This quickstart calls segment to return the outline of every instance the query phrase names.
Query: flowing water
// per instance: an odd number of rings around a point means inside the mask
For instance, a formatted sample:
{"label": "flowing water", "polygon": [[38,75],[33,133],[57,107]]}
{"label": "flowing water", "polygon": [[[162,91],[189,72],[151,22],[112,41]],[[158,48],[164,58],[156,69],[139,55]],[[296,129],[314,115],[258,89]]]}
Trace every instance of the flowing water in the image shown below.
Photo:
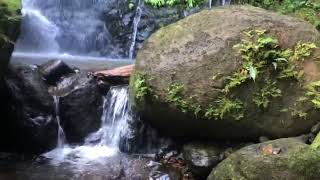
{"label": "flowing water", "polygon": [[131,119],[127,86],[119,86],[117,87],[112,87],[104,98],[103,105],[103,112],[101,118],[101,126],[99,130],[89,135],[86,139],[84,144],[79,146],[70,145],[66,143],[64,134],[59,121],[59,97],[54,96],[56,115],[59,127],[58,141],[56,149],[42,155],[35,161],[7,161],[11,163],[3,164],[8,160],[3,160],[0,153],[0,178],[7,180],[100,180],[123,179],[131,180],[149,179],[149,171],[147,167],[149,160],[141,157],[136,157],[127,155],[120,152],[119,147],[120,139],[130,132],[127,121]]}
{"label": "flowing water", "polygon": [[[135,43],[137,33],[137,29],[141,14],[141,10],[138,5],[136,15],[133,21],[133,32],[130,39],[118,39],[119,34],[111,34],[106,25],[106,13],[112,11],[113,4],[118,2],[114,0],[22,0],[22,13],[23,17],[20,36],[15,48],[15,52],[12,57],[14,62],[26,59],[29,61],[32,60],[35,54],[42,56],[42,64],[46,59],[59,58],[70,59],[74,61],[82,60],[87,61],[91,59],[102,61],[108,61],[112,59],[120,60],[125,59],[134,59]],[[119,41],[127,41],[128,47],[123,47]],[[128,52],[127,56],[122,52]]]}
{"label": "flowing water", "polygon": [[141,0],[138,0],[138,5],[136,11],[136,12],[133,23],[133,32],[131,38],[132,36],[132,40],[129,51],[129,59],[133,59],[134,53],[136,42],[137,35],[138,31],[138,26],[140,22],[141,18],[142,11],[140,6],[141,2]]}
{"label": "flowing water", "polygon": [[59,97],[57,96],[53,96],[55,107],[55,116],[57,121],[58,129],[57,142],[57,146],[58,148],[62,148],[64,145],[66,141],[65,133],[64,132],[62,126],[61,128],[60,118],[59,113],[60,115],[59,101]]}
{"label": "flowing water", "polygon": [[[66,162],[72,163],[74,165],[83,165],[83,163],[94,161],[104,161],[104,158],[110,157],[115,155],[120,152],[119,149],[120,138],[130,131],[128,127],[128,121],[131,117],[129,109],[128,90],[128,86],[121,86],[117,87],[111,87],[108,93],[103,99],[103,112],[101,118],[101,126],[99,130],[89,135],[85,140],[84,145],[78,146],[71,146],[67,144],[63,144],[64,140],[64,134],[62,129],[59,125],[58,143],[57,148],[43,155],[46,158],[50,159],[53,164],[58,164]],[[58,104],[58,99],[59,98],[55,97],[56,104]],[[57,115],[58,124],[60,124],[58,116]],[[56,109],[58,113],[58,105]]]}

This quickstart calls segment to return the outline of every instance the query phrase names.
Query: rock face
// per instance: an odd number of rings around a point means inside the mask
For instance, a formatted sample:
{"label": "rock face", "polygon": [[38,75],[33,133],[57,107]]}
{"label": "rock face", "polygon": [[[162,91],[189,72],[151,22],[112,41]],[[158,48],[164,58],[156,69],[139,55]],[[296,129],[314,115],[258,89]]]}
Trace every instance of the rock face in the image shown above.
{"label": "rock face", "polygon": [[74,73],[74,71],[66,64],[62,61],[60,60],[51,60],[46,63],[40,66],[39,69],[39,70],[41,74],[47,82],[49,84],[53,85],[64,76],[71,73]]}
{"label": "rock face", "polygon": [[[137,25],[137,31],[136,44],[134,49],[140,49],[143,42],[154,32],[158,29],[164,26],[177,21],[181,19],[190,14],[197,12],[201,9],[208,4],[204,4],[203,7],[198,7],[191,9],[187,9],[187,10],[183,7],[157,8],[152,7],[144,3],[144,1],[140,1],[139,10],[137,10],[138,5],[138,1],[120,0],[113,0],[114,2],[110,1],[109,9],[106,13],[105,18],[106,26],[110,31],[110,36],[114,37],[112,43],[118,45],[118,48],[112,51],[126,57],[129,55],[129,52],[132,41],[133,36],[132,38],[135,16],[137,20],[138,18],[137,14],[141,14],[139,23]],[[129,8],[129,4],[134,3],[132,8]]]}
{"label": "rock face", "polygon": [[[6,77],[6,81],[10,94],[10,103],[6,104],[9,106],[11,115],[9,120],[4,121],[5,132],[8,132],[7,137],[14,131],[16,139],[11,139],[12,143],[16,140],[17,144],[15,144],[19,149],[19,151],[28,152],[42,152],[54,147],[57,139],[57,122],[54,115],[54,106],[53,97],[48,92],[48,87],[43,80],[37,68],[33,66],[23,65],[15,65],[10,67]],[[6,127],[5,124],[9,124]]]}
{"label": "rock face", "polygon": [[296,180],[303,179],[319,179],[319,168],[320,164],[317,160],[320,156],[319,152],[311,148],[297,139],[291,138],[286,139],[280,139],[259,144],[248,146],[241,149],[231,155],[225,160],[220,163],[216,168],[214,168],[207,180],[241,179],[284,179]]}
{"label": "rock face", "polygon": [[102,111],[102,94],[99,89],[97,81],[93,77],[89,76],[84,72],[80,73],[74,74],[61,80],[58,84],[56,88],[51,89],[51,93],[60,97],[60,116],[62,125],[65,131],[66,137],[68,142],[73,143],[78,142],[82,142],[86,136],[90,133],[96,131],[100,127]]}
{"label": "rock face", "polygon": [[183,146],[183,154],[184,158],[188,164],[193,174],[197,176],[201,179],[203,179],[207,177],[211,171],[213,167],[214,167],[222,160],[223,156],[223,152],[225,148],[217,146],[217,145],[204,144],[196,143],[190,143]]}
{"label": "rock face", "polygon": [[[268,71],[259,72],[255,83],[250,76],[257,76],[256,68],[242,68],[245,64],[239,51],[234,46],[246,38],[245,32],[263,30],[267,30],[264,35],[278,39],[273,43],[278,43],[275,52],[280,49],[294,49],[300,41],[307,43],[312,42],[320,42],[320,35],[313,26],[303,21],[290,17],[248,6],[232,6],[206,10],[163,28],[156,32],[145,42],[144,47],[138,52],[135,70],[135,74],[131,80],[132,98],[136,98],[137,103],[136,107],[147,121],[165,133],[177,136],[217,139],[256,139],[260,136],[265,136],[273,138],[297,135],[303,133],[312,127],[318,119],[315,115],[316,111],[310,101],[306,102],[299,101],[299,97],[304,97],[306,92],[305,86],[314,81],[320,80],[320,72],[318,64],[311,55],[296,65],[297,69],[296,73],[304,71],[304,75],[299,81],[292,78],[280,80],[271,74],[280,72],[270,64]],[[240,78],[244,76],[248,79],[240,85],[229,93],[225,93],[225,89],[237,72]],[[264,91],[271,92],[266,85],[275,82],[278,89],[272,89],[279,94],[265,95]],[[256,95],[261,97],[268,106],[264,107],[259,106],[255,99]],[[217,117],[211,118],[210,113]],[[143,99],[137,99],[143,95]],[[237,117],[233,113],[239,113]]]}
{"label": "rock face", "polygon": [[16,17],[19,14],[18,11],[19,6],[15,7],[8,7],[12,4],[20,4],[18,0],[14,0],[15,2],[10,1],[10,3],[0,1],[0,11],[1,17],[10,16],[14,18],[0,18],[0,76],[0,97],[1,101],[0,104],[1,122],[3,125],[0,129],[0,148],[3,149],[10,146],[11,143],[8,134],[6,133],[7,127],[3,124],[5,124],[11,120],[8,114],[9,110],[8,106],[9,96],[8,88],[5,85],[4,78],[4,74],[7,70],[7,66],[14,48],[14,44],[9,41],[15,42],[19,34],[20,26],[20,19]]}

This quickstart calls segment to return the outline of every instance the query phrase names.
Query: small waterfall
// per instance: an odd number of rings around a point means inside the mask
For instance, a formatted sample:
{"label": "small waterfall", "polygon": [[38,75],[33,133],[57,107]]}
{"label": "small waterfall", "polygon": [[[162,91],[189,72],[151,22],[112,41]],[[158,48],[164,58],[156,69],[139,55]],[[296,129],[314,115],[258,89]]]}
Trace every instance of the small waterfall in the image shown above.
{"label": "small waterfall", "polygon": [[106,97],[104,97],[103,112],[101,120],[102,121],[101,128],[97,132],[93,133],[87,137],[85,141],[87,145],[95,144],[101,146],[107,145],[107,146],[115,148],[119,148],[120,137],[128,131],[128,121],[131,117],[129,112],[128,99],[128,87],[111,87]]}
{"label": "small waterfall", "polygon": [[135,49],[136,41],[138,30],[138,26],[141,19],[142,10],[141,10],[140,6],[140,2],[141,0],[138,1],[138,7],[137,5],[135,16],[133,22],[133,32],[131,36],[132,41],[130,46],[129,53],[129,59],[133,59]]}
{"label": "small waterfall", "polygon": [[53,96],[55,107],[55,116],[57,121],[58,129],[57,148],[61,148],[64,147],[66,140],[65,134],[63,128],[61,126],[60,122],[60,118],[59,113],[60,115],[59,101],[59,97],[57,96]]}
{"label": "small waterfall", "polygon": [[101,128],[97,131],[89,135],[85,140],[84,145],[80,146],[68,146],[64,144],[65,140],[64,132],[60,126],[59,118],[58,113],[59,115],[59,97],[54,96],[56,107],[56,114],[59,126],[59,130],[58,143],[57,148],[43,155],[45,157],[51,159],[51,163],[59,165],[60,163],[67,162],[77,164],[82,164],[91,161],[98,161],[108,157],[113,156],[119,152],[120,141],[123,136],[125,136],[130,132],[128,122],[132,118],[130,113],[128,91],[128,86],[117,86],[115,87],[111,87],[108,93],[104,98],[103,108],[103,112],[101,118]]}

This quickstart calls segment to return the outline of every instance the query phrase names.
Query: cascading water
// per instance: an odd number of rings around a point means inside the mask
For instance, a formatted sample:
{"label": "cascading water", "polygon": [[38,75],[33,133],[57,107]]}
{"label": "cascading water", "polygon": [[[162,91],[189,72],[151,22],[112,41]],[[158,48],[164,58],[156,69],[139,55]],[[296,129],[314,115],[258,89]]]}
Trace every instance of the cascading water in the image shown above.
{"label": "cascading water", "polygon": [[[119,152],[119,148],[120,138],[130,131],[128,127],[128,122],[131,118],[128,100],[128,86],[120,86],[118,87],[111,87],[108,93],[104,98],[103,109],[101,120],[101,127],[98,131],[91,134],[86,138],[84,145],[80,146],[73,147],[65,145],[62,142],[63,136],[58,135],[58,144],[56,149],[45,154],[44,153],[44,157],[51,159],[54,164],[59,164],[66,161],[76,164],[82,164],[89,161],[96,160],[100,160],[106,157],[113,156]],[[58,98],[55,98],[56,102],[58,102]]]}
{"label": "cascading water", "polygon": [[56,0],[22,0],[22,8],[23,21],[21,35],[16,48],[16,52],[41,53],[60,54],[85,55],[100,56],[100,52],[105,50],[110,43],[112,38],[107,30],[101,17],[106,9],[108,1],[104,0],[70,0],[66,1]]}
{"label": "cascading water", "polygon": [[55,115],[57,122],[58,127],[57,144],[57,148],[61,148],[65,145],[66,139],[64,131],[62,127],[61,128],[60,119],[59,113],[60,115],[59,101],[59,97],[57,96],[53,96],[55,107]]}
{"label": "cascading water", "polygon": [[141,18],[142,11],[140,6],[141,0],[138,0],[138,6],[136,10],[136,12],[133,23],[133,30],[132,37],[131,35],[132,40],[129,51],[129,59],[133,59],[134,52],[136,43],[137,34],[138,30],[138,26],[140,22]]}

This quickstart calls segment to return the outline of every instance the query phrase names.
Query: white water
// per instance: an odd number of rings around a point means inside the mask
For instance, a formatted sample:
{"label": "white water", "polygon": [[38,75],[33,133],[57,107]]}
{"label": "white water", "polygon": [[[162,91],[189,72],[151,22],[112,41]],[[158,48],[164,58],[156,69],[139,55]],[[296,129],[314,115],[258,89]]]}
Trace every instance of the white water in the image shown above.
{"label": "white water", "polygon": [[55,115],[57,122],[58,127],[57,144],[57,148],[62,148],[64,145],[66,141],[66,139],[65,134],[62,127],[61,128],[60,118],[59,114],[60,114],[59,102],[60,100],[58,96],[53,96],[55,107]]}
{"label": "white water", "polygon": [[119,151],[119,144],[121,136],[125,135],[129,131],[128,126],[128,121],[131,117],[129,110],[128,99],[128,87],[111,87],[106,97],[104,97],[103,104],[103,112],[101,118],[101,127],[98,131],[91,134],[85,139],[85,144],[81,146],[77,146],[73,147],[66,144],[62,145],[58,144],[57,148],[49,152],[44,154],[43,156],[50,159],[52,164],[58,165],[65,162],[71,163],[75,165],[80,166],[93,161],[95,162],[104,161],[104,158],[110,157],[116,155]]}
{"label": "white water", "polygon": [[112,39],[103,19],[103,14],[107,11],[109,0],[22,0],[22,12],[23,18],[20,38],[16,46],[16,52],[41,53],[51,53],[77,55],[97,56],[99,57],[105,51],[113,48]]}
{"label": "white water", "polygon": [[141,0],[138,1],[138,6],[136,10],[136,12],[133,23],[133,27],[132,40],[129,51],[129,59],[133,59],[134,53],[136,42],[137,34],[138,30],[138,26],[140,22],[141,18],[142,11],[140,7]]}

